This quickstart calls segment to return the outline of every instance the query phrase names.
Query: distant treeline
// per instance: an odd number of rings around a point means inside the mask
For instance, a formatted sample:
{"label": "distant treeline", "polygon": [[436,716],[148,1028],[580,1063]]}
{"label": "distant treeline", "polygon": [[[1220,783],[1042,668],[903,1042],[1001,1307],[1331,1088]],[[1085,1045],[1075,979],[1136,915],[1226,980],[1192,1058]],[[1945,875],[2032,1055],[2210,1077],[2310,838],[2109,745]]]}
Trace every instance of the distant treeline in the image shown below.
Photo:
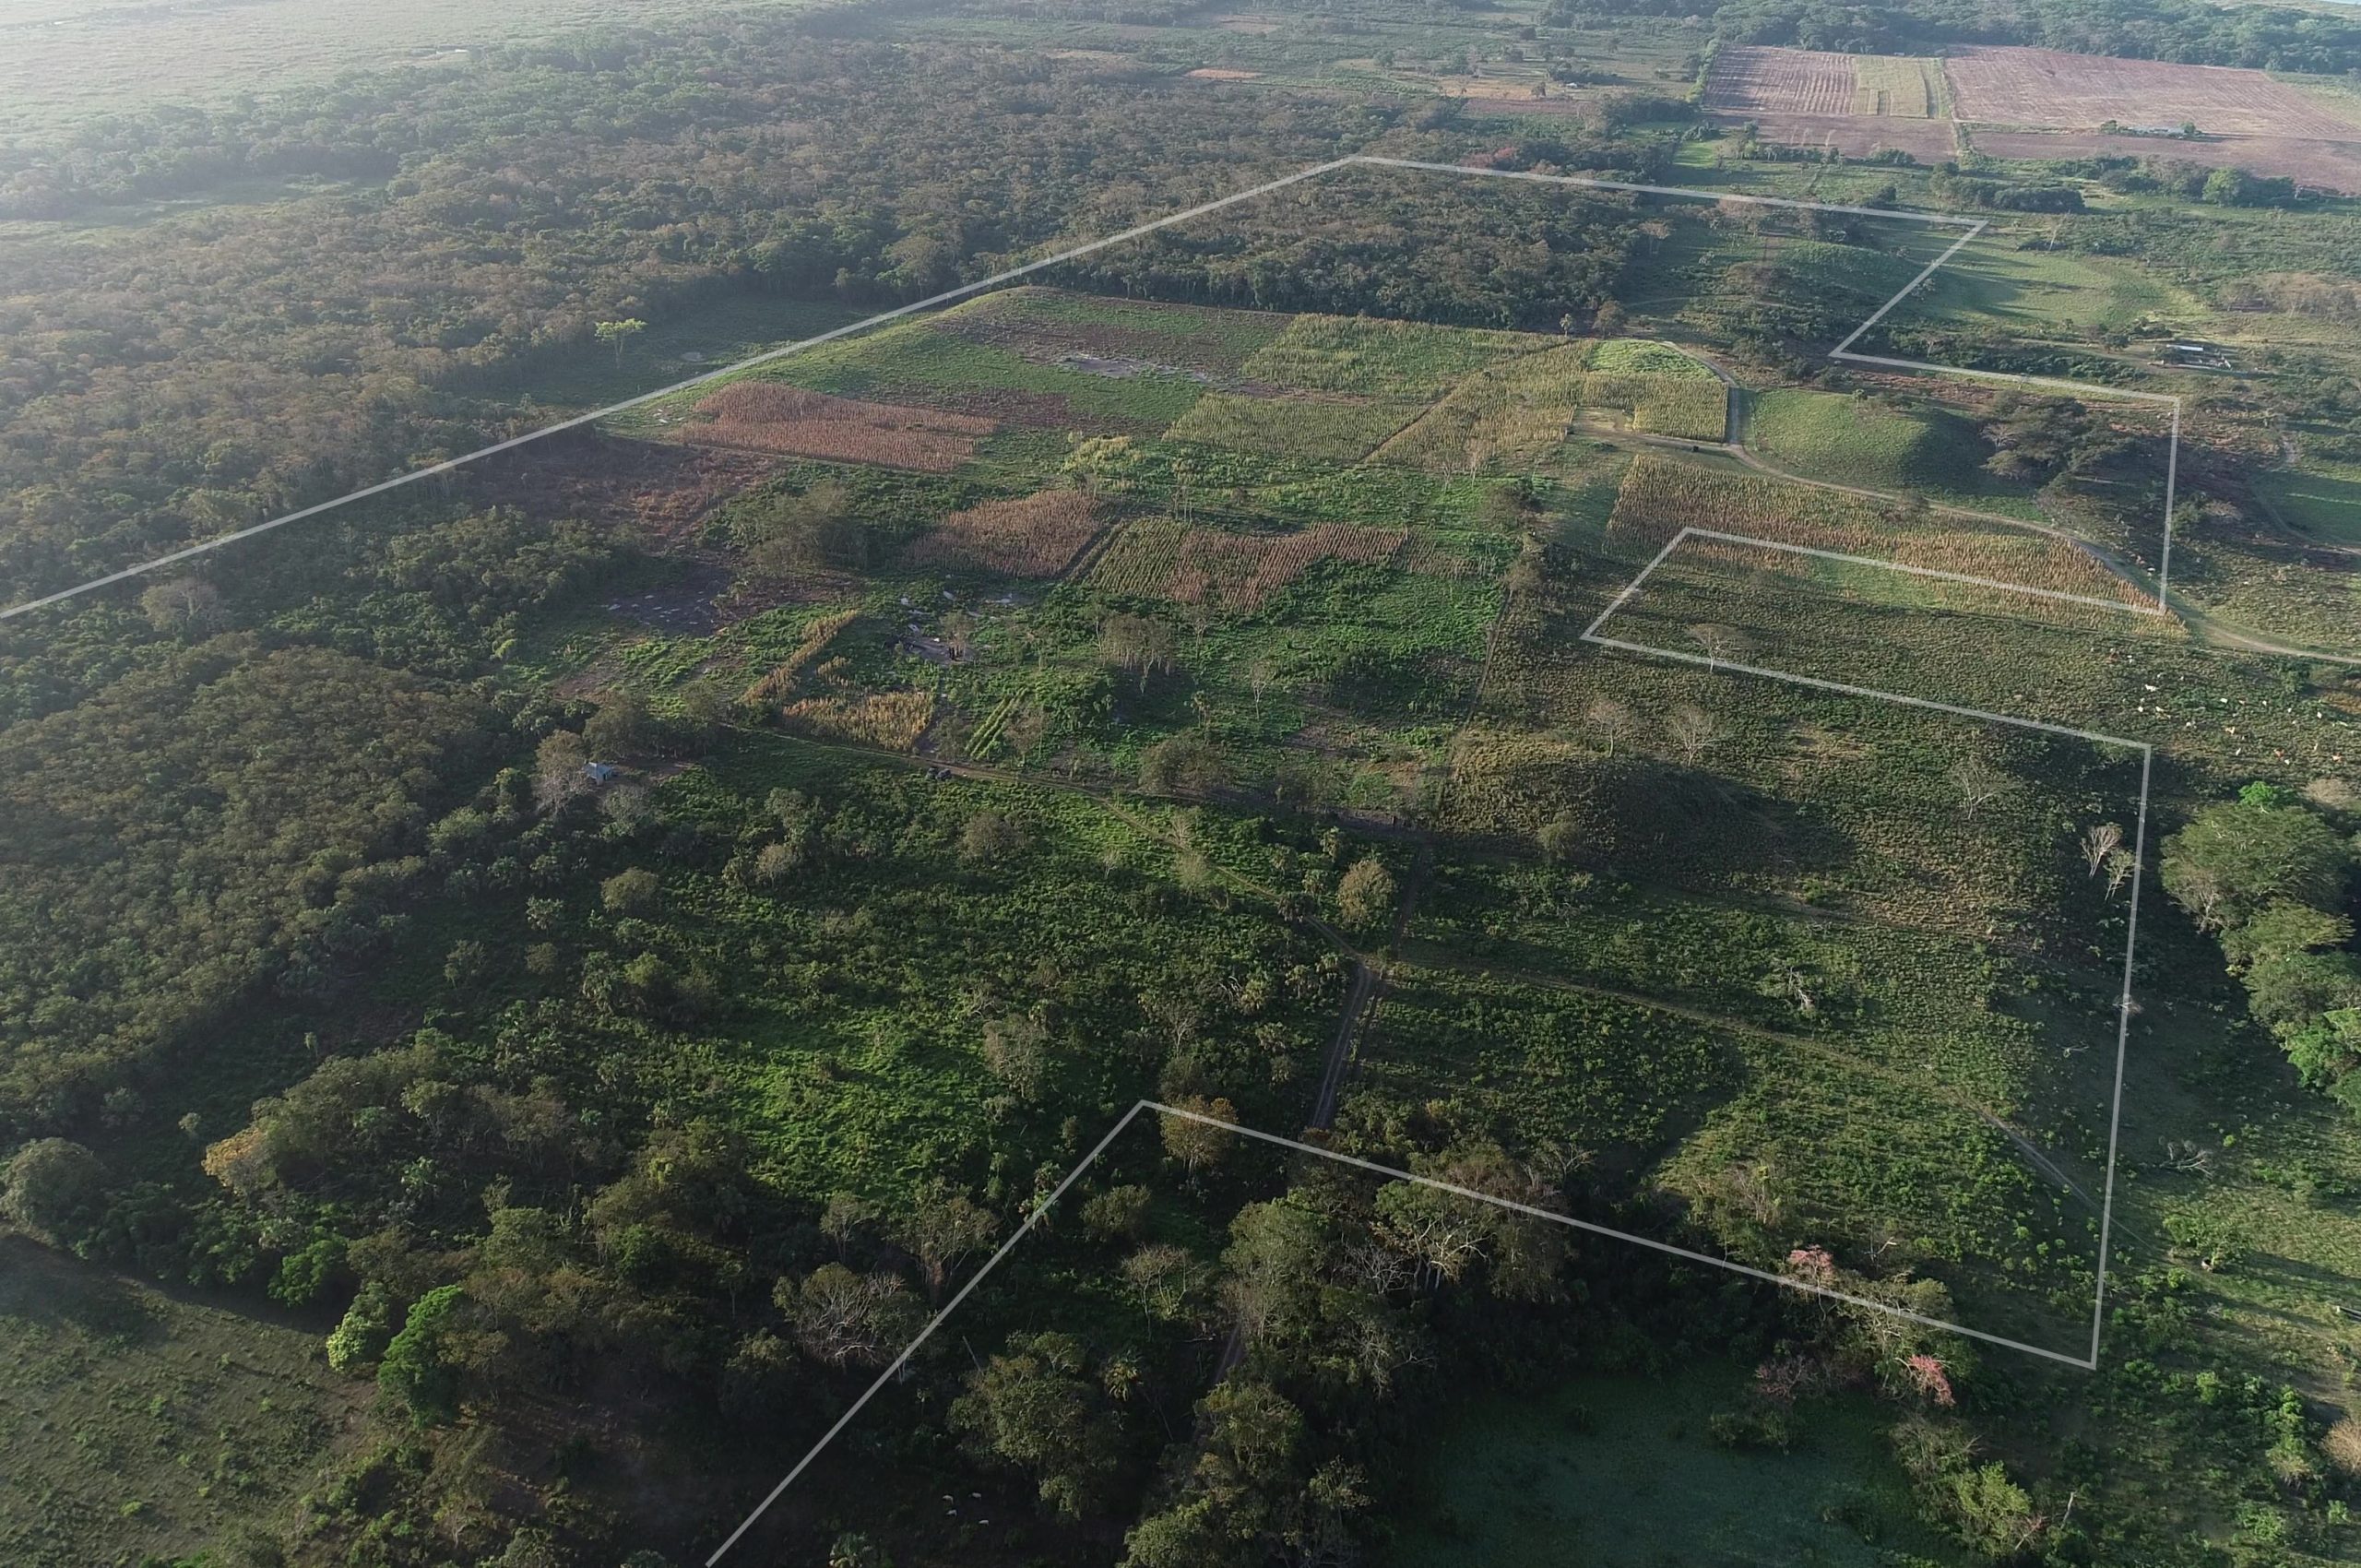
{"label": "distant treeline", "polygon": [[[1838,52],[1921,53],[1958,44],[2025,45],[2090,54],[2341,75],[2361,65],[2361,22],[2276,6],[2214,6],[2192,0],[1895,0],[1845,5],[1830,0],[1737,0],[1711,11],[1714,38],[1733,44],[1778,45]],[[1698,13],[1691,0],[1556,0],[1548,19],[1561,27],[1605,16],[1688,17]]]}

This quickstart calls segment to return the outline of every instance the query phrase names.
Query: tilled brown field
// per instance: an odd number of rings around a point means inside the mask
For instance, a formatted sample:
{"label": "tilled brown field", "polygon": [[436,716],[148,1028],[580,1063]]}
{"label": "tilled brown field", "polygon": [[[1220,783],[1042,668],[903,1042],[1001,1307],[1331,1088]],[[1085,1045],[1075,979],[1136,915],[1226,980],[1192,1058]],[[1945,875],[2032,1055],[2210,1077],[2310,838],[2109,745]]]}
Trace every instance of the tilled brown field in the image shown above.
{"label": "tilled brown field", "polygon": [[1764,113],[1850,116],[1856,106],[1856,67],[1850,54],[1777,48],[1745,47],[1723,50],[1716,57],[1705,89],[1703,106],[1710,111],[1751,114]]}
{"label": "tilled brown field", "polygon": [[2258,70],[2099,57],[2019,47],[1980,47],[1963,50],[1944,60],[1957,117],[1965,121],[2037,129],[2092,130],[2109,120],[2138,126],[2177,125],[2189,121],[2207,134],[2361,141],[2361,126],[2332,114],[2321,101]]}

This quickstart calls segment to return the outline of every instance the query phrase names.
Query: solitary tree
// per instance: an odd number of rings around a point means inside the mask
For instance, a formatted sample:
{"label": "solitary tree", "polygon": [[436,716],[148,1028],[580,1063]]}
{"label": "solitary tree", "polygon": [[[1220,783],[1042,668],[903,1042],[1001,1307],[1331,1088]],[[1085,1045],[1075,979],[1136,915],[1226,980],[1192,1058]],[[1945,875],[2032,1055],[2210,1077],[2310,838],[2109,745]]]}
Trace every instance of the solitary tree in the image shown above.
{"label": "solitary tree", "polygon": [[1370,853],[1349,867],[1338,884],[1337,897],[1340,920],[1349,929],[1361,930],[1375,924],[1392,910],[1395,895],[1395,881],[1377,856]]}
{"label": "solitary tree", "polygon": [[1177,1102],[1176,1109],[1194,1112],[1195,1116],[1167,1116],[1161,1120],[1162,1139],[1168,1153],[1180,1161],[1192,1176],[1216,1163],[1228,1154],[1237,1140],[1235,1134],[1196,1117],[1210,1118],[1213,1123],[1236,1123],[1235,1107],[1226,1099],[1204,1099],[1198,1097],[1187,1097]]}
{"label": "solitary tree", "polygon": [[999,1228],[997,1219],[964,1194],[937,1180],[922,1187],[915,1196],[912,1212],[904,1223],[899,1239],[918,1260],[931,1298],[939,1299],[949,1273],[967,1256],[990,1243]]}
{"label": "solitary tree", "polygon": [[595,323],[594,335],[599,342],[614,349],[618,364],[622,362],[624,347],[632,339],[647,330],[647,323],[637,317]]}
{"label": "solitary tree", "polygon": [[2122,843],[2122,829],[2114,824],[2093,825],[2086,830],[2082,842],[2082,849],[2090,875],[2095,876]]}
{"label": "solitary tree", "polygon": [[106,1172],[99,1158],[82,1145],[53,1136],[25,1145],[9,1159],[6,1168],[6,1193],[0,1199],[0,1210],[12,1223],[54,1246],[78,1240],[96,1222],[103,1197]]}
{"label": "solitary tree", "polygon": [[1629,742],[1637,733],[1637,721],[1632,710],[1623,703],[1603,696],[1593,699],[1584,711],[1585,722],[1604,743],[1608,755],[1611,757],[1619,744]]}
{"label": "solitary tree", "polygon": [[1721,624],[1697,624],[1687,628],[1689,635],[1699,646],[1705,655],[1710,669],[1717,669],[1720,664],[1742,658],[1748,650],[1748,640],[1735,628]]}
{"label": "solitary tree", "polygon": [[1714,716],[1692,705],[1679,704],[1672,709],[1667,719],[1668,736],[1686,760],[1693,765],[1709,749],[1726,737],[1719,722]]}
{"label": "solitary tree", "polygon": [[1946,776],[1960,791],[1965,814],[1971,820],[1980,809],[2005,792],[2009,784],[2008,776],[1978,755],[1970,754],[1958,758]]}

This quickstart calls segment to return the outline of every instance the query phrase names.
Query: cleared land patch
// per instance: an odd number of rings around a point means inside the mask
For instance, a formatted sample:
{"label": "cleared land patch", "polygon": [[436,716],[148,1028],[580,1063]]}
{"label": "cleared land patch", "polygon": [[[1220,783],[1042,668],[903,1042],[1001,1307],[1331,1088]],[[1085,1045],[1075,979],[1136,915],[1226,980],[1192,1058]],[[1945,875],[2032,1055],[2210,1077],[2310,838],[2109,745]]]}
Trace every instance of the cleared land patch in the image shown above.
{"label": "cleared land patch", "polygon": [[1093,586],[1106,592],[1190,604],[1212,602],[1239,612],[1252,612],[1278,589],[1325,560],[1380,565],[1391,560],[1406,537],[1404,530],[1327,524],[1288,534],[1250,535],[1189,526],[1171,518],[1150,518],[1133,525],[1109,548],[1090,576]]}
{"label": "cleared land patch", "polygon": [[1443,395],[1453,383],[1504,358],[1556,346],[1560,339],[1538,334],[1490,329],[1458,328],[1396,320],[1307,315],[1297,317],[1278,338],[1241,365],[1245,375],[1275,385],[1316,391],[1371,394],[1424,400]]}
{"label": "cleared land patch", "polygon": [[1725,49],[1716,56],[1704,90],[1704,107],[1715,111],[1841,115],[1855,113],[1857,91],[1855,57],[1847,53],[1766,47]]}
{"label": "cleared land patch", "polygon": [[2185,121],[2210,134],[2361,141],[2361,125],[2330,113],[2321,101],[2258,70],[2122,59],[2019,47],[1973,47],[1948,56],[1943,63],[1959,119],[2001,125],[2059,130],[2094,130],[2108,120],[2133,126],[2177,126]]}
{"label": "cleared land patch", "polygon": [[973,457],[978,440],[997,429],[993,421],[977,417],[829,396],[764,382],[733,383],[695,404],[696,421],[681,429],[682,437],[697,444],[777,454],[946,472]]}

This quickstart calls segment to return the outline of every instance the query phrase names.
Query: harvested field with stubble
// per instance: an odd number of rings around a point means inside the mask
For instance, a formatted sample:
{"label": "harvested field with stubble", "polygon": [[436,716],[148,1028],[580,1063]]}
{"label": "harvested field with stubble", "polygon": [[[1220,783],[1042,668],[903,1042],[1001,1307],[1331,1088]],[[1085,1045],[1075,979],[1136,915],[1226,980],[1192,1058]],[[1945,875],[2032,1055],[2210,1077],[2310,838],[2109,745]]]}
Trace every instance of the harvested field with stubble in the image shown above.
{"label": "harvested field with stubble", "polygon": [[1089,496],[1074,490],[1051,490],[1012,500],[991,502],[948,515],[910,546],[907,557],[913,564],[984,571],[1010,576],[1039,578],[1052,576],[1063,570],[1101,526],[1098,510]]}
{"label": "harvested field with stubble", "polygon": [[1725,48],[1715,58],[1704,91],[1703,105],[1707,110],[1746,113],[1760,113],[1845,115],[1856,113],[1857,79],[1855,57],[1845,53],[1765,47]]}
{"label": "harvested field with stubble", "polygon": [[1964,121],[2040,129],[2094,130],[2106,120],[2140,126],[2193,123],[2205,134],[2361,141],[2361,123],[2339,117],[2320,100],[2257,70],[2094,56],[2020,47],[1966,48],[1944,60],[1957,117]]}
{"label": "harvested field with stubble", "polygon": [[696,421],[680,428],[681,438],[695,444],[836,461],[872,464],[933,472],[948,471],[972,457],[979,440],[998,429],[995,422],[975,416],[834,397],[765,382],[747,381],[728,386],[695,404]]}
{"label": "harvested field with stubble", "polygon": [[[1687,463],[1643,456],[1632,462],[1609,519],[1609,532],[1650,552],[1690,526],[2064,593],[2132,604],[2142,599],[2098,564],[2060,540],[1937,515],[1906,521],[1869,502],[1827,491],[1759,476],[1719,473]],[[1715,541],[1694,540],[1701,552]]]}
{"label": "harvested field with stubble", "polygon": [[1252,613],[1273,594],[1323,561],[1333,560],[1372,565],[1389,562],[1406,540],[1406,530],[1325,524],[1287,534],[1257,535],[1192,527],[1171,517],[1145,518],[1123,530],[1089,575],[1092,587],[1108,593],[1187,604],[1209,603],[1237,613]]}

